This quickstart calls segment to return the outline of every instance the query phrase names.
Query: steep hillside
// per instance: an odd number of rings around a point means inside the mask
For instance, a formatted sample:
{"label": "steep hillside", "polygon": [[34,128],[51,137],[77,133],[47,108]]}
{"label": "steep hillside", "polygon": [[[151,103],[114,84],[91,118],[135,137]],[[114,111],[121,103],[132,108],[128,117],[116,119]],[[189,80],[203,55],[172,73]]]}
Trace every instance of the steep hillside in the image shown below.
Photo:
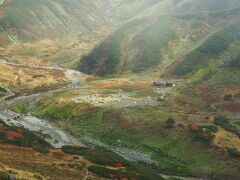
{"label": "steep hillside", "polygon": [[58,1],[44,0],[35,1],[29,0],[13,0],[11,1],[5,1],[0,7],[0,37],[1,55],[7,59],[18,61],[22,61],[25,60],[31,62],[38,61],[64,61],[69,64],[72,60],[77,59],[84,53],[88,52],[97,42],[111,32],[114,24],[108,20],[106,16],[106,11],[98,1],[94,2],[90,2],[85,0],[73,1],[62,0]]}
{"label": "steep hillside", "polygon": [[176,9],[181,12],[185,11],[186,14],[199,12],[204,11],[204,12],[211,11],[219,11],[231,9],[237,7],[239,7],[239,0],[233,0],[229,1],[223,0],[203,0],[199,1],[193,0],[184,0],[186,1],[179,0],[175,0],[176,5],[177,3],[177,7]]}
{"label": "steep hillside", "polygon": [[[211,36],[200,46],[196,49],[190,53],[178,64],[176,66],[173,73],[178,76],[182,76],[195,71],[201,68],[206,68],[207,65],[214,59],[216,60],[214,61],[220,60],[219,56],[231,46],[240,41],[240,25],[236,24],[229,27],[216,33]],[[236,61],[238,61],[238,58],[235,59],[228,65],[230,65]]]}
{"label": "steep hillside", "polygon": [[[140,72],[152,67],[160,66],[163,69],[180,56],[189,52],[200,44],[212,33],[226,26],[232,22],[238,21],[240,1],[235,1],[220,3],[214,0],[205,2],[193,0],[189,1],[185,0],[177,1],[164,0],[159,2],[152,1],[149,6],[120,27],[116,31],[97,47],[93,49],[91,53],[82,58],[79,67],[80,70],[91,74],[106,75],[125,72],[127,71]],[[124,1],[118,6],[123,7],[124,5]]]}
{"label": "steep hillside", "polygon": [[[167,47],[169,40],[174,38],[175,34],[172,27],[165,26],[169,22],[169,18],[162,18],[155,21],[148,23],[147,20],[141,21],[136,20],[128,23],[120,28],[111,36],[107,39],[82,60],[81,65],[79,69],[85,72],[95,73],[99,75],[110,74],[116,73],[128,70],[140,71],[149,66],[158,65],[161,54],[160,48]],[[148,25],[146,27],[146,22]]]}
{"label": "steep hillside", "polygon": [[218,180],[240,180],[240,0],[33,0],[0,0],[0,179],[77,180],[81,179],[90,180],[112,179],[127,180],[168,180],[172,179],[195,180],[205,179]]}
{"label": "steep hillside", "polygon": [[109,13],[111,14],[111,18],[115,20],[119,21],[123,23],[125,21],[135,17],[154,5],[158,4],[161,1],[157,0],[143,0],[139,1],[133,0],[134,1],[124,0],[106,0],[106,1],[110,6]]}
{"label": "steep hillside", "polygon": [[225,66],[232,68],[239,68],[240,66],[240,53],[235,57],[231,58],[230,61],[225,62]]}
{"label": "steep hillside", "polygon": [[120,1],[110,0],[102,1],[100,0],[92,2],[84,0],[72,1],[63,0],[59,1],[43,0],[38,1],[26,0],[14,0],[10,1],[2,1],[2,4],[0,8],[0,49],[1,57],[11,61],[23,63],[53,65],[73,66],[83,55],[88,53],[95,45],[110,34],[119,24],[123,23],[137,14],[151,6],[154,2],[144,1],[140,3],[136,2],[129,4],[129,1]]}
{"label": "steep hillside", "polygon": [[102,33],[101,29],[105,26],[101,24],[109,25],[107,21],[104,18],[104,14],[103,10],[98,7],[96,3],[91,3],[87,1],[83,0],[79,1],[67,1],[63,0],[59,1],[42,0],[38,1],[26,0],[13,0],[1,6],[1,11],[5,12],[0,21],[1,27],[1,33],[7,32],[6,33],[13,38],[16,38],[23,41],[30,40],[37,40],[43,38],[56,38],[61,34],[74,32],[75,33],[87,33],[94,34],[97,28],[99,32]]}
{"label": "steep hillside", "polygon": [[179,99],[185,99],[184,102],[192,102],[194,106],[198,107],[198,111],[205,111],[223,115],[231,117],[226,120],[227,124],[220,124],[224,129],[237,134],[236,129],[240,128],[237,126],[238,119],[233,117],[239,117],[240,101],[239,102],[240,82],[240,70],[239,66],[240,60],[239,56],[240,46],[240,28],[239,23],[237,23],[218,31],[210,36],[198,47],[172,64],[165,72],[168,79],[174,77],[180,79],[184,79],[180,86],[179,84],[178,93]]}

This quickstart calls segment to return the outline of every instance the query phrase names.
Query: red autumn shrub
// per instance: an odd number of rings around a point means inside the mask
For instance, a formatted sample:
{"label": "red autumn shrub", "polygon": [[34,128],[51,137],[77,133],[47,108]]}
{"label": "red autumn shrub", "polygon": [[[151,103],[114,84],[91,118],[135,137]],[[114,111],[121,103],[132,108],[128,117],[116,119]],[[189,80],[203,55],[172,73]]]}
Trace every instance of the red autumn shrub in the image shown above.
{"label": "red autumn shrub", "polygon": [[63,152],[60,150],[55,150],[57,151],[53,151],[52,154],[55,156],[64,156],[65,155],[64,152]]}
{"label": "red autumn shrub", "polygon": [[4,126],[0,126],[0,131],[4,131],[5,129],[5,127]]}
{"label": "red autumn shrub", "polygon": [[64,78],[65,77],[65,73],[63,71],[57,70],[52,70],[50,73],[53,77],[57,79],[60,78]]}
{"label": "red autumn shrub", "polygon": [[194,131],[198,131],[200,129],[198,125],[194,124],[191,125],[191,130]]}
{"label": "red autumn shrub", "polygon": [[123,166],[123,164],[121,163],[116,163],[115,166],[117,168],[122,168]]}
{"label": "red autumn shrub", "polygon": [[23,137],[22,136],[22,134],[18,132],[10,131],[9,130],[6,134],[7,141],[8,140],[10,140],[11,141],[17,138]]}
{"label": "red autumn shrub", "polygon": [[220,109],[224,111],[235,112],[240,111],[240,103],[228,102],[223,104],[220,106]]}

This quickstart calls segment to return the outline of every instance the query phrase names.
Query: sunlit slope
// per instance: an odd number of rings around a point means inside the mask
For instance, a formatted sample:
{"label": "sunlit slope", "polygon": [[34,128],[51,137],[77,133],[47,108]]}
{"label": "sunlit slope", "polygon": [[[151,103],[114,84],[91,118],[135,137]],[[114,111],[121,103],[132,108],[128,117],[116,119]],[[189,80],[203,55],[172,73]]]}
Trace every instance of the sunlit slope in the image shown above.
{"label": "sunlit slope", "polygon": [[100,33],[101,31],[102,24],[108,25],[107,21],[104,18],[104,14],[103,10],[94,3],[84,0],[77,1],[69,0],[71,1],[62,0],[58,1],[42,0],[37,1],[27,0],[14,0],[1,6],[1,10],[3,13],[0,20],[1,26],[1,32],[6,33],[13,38],[21,40],[29,40],[42,38],[47,37],[57,37],[63,33],[79,32],[86,33],[86,32],[93,33],[97,28]]}
{"label": "sunlit slope", "polygon": [[44,0],[32,1],[34,0],[13,0],[11,1],[6,1],[0,8],[0,47],[1,55],[6,59],[22,63],[29,63],[34,64],[39,63],[50,64],[53,62],[60,64],[71,64],[74,60],[78,60],[81,55],[88,52],[100,40],[111,32],[113,28],[113,23],[109,21],[106,15],[106,11],[101,3],[84,0],[80,0],[76,1],[72,0],[62,0],[58,1]]}

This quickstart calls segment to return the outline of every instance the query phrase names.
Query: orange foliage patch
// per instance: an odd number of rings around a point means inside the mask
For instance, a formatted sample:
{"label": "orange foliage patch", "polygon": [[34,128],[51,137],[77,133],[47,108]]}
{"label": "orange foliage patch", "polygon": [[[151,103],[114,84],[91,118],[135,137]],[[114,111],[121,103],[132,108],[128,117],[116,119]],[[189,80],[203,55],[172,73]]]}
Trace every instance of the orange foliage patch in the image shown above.
{"label": "orange foliage patch", "polygon": [[52,154],[55,156],[64,156],[66,154],[59,149],[57,150],[52,151]]}
{"label": "orange foliage patch", "polygon": [[80,94],[76,91],[73,91],[72,94],[72,96],[78,96]]}
{"label": "orange foliage patch", "polygon": [[198,125],[194,124],[191,125],[191,130],[194,131],[198,131],[200,129]]}
{"label": "orange foliage patch", "polygon": [[115,166],[116,168],[120,168],[124,167],[122,163],[116,163]]}
{"label": "orange foliage patch", "polygon": [[5,11],[1,10],[0,11],[0,17],[5,15]]}
{"label": "orange foliage patch", "polygon": [[8,140],[14,140],[14,139],[22,137],[22,134],[18,132],[10,131],[9,130],[6,134],[7,141]]}
{"label": "orange foliage patch", "polygon": [[0,131],[4,131],[5,129],[5,127],[4,126],[0,126]]}
{"label": "orange foliage patch", "polygon": [[25,147],[11,146],[3,145],[5,146],[0,146],[0,150],[8,151],[12,151],[27,152],[33,152],[35,151],[31,148]]}
{"label": "orange foliage patch", "polygon": [[65,76],[64,72],[59,70],[51,70],[50,73],[53,77],[57,79],[60,78],[64,78]]}

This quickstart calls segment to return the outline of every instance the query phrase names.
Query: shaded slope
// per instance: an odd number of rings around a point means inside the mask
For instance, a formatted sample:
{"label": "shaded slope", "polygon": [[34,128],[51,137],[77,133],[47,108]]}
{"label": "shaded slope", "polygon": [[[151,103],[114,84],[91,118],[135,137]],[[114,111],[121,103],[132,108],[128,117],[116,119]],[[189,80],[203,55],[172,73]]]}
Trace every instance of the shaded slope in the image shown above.
{"label": "shaded slope", "polygon": [[[143,70],[147,67],[152,66],[158,64],[161,56],[161,48],[166,47],[169,40],[175,37],[174,31],[170,28],[172,27],[165,26],[169,20],[164,18],[159,18],[152,22],[153,23],[148,23],[147,20],[143,21],[136,20],[128,23],[120,28],[111,36],[96,48],[87,56],[83,59],[81,64],[80,69],[85,72],[95,73],[99,75],[112,74],[117,72],[121,72],[125,71],[129,69],[138,72]],[[125,34],[127,30],[129,34]],[[149,24],[145,27],[146,23]]]}

